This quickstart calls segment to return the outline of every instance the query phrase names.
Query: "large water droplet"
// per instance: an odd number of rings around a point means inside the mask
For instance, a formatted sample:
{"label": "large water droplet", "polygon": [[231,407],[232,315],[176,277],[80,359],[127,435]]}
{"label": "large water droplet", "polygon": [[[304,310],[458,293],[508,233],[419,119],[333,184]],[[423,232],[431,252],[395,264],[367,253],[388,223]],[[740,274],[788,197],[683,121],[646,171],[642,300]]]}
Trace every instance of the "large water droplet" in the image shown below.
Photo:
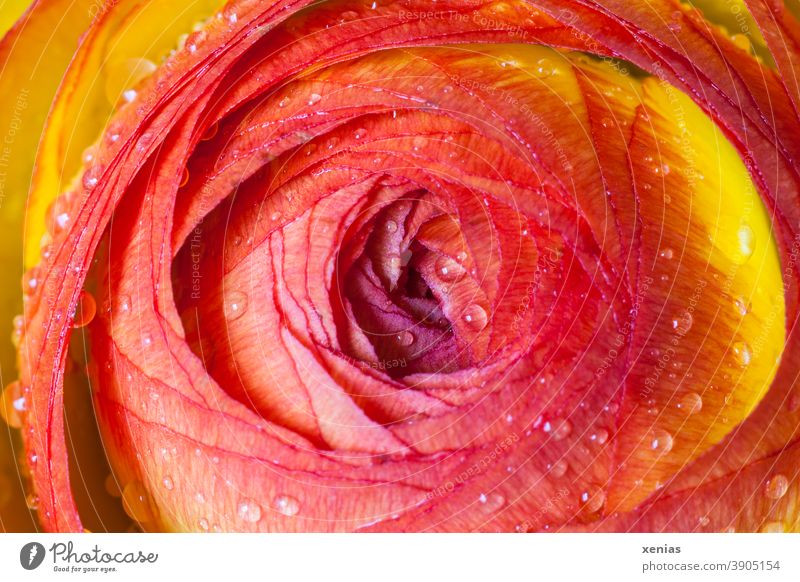
{"label": "large water droplet", "polygon": [[170,491],[174,489],[174,483],[171,477],[169,476],[165,476],[162,480],[162,484],[166,490]]}
{"label": "large water droplet", "polygon": [[277,511],[282,514],[289,517],[296,515],[300,511],[300,506],[298,500],[289,496],[282,495],[275,498],[274,502],[274,506]]}
{"label": "large water droplet", "polygon": [[554,72],[554,67],[553,62],[546,58],[543,58],[538,60],[534,68],[534,72],[537,77],[541,78],[545,78],[551,76]]}
{"label": "large water droplet", "polygon": [[240,291],[233,291],[226,294],[225,307],[225,316],[228,321],[234,321],[240,318],[245,312],[247,308],[247,295]]}
{"label": "large water droplet", "polygon": [[542,428],[544,432],[549,434],[554,440],[559,441],[568,437],[572,431],[572,425],[570,421],[566,419],[552,419],[554,420],[547,421],[543,424]]}
{"label": "large water droplet", "polygon": [[488,322],[488,317],[485,309],[477,304],[471,304],[465,311],[463,317],[464,321],[469,328],[477,332],[483,330],[486,326]]}
{"label": "large water droplet", "polygon": [[557,478],[563,477],[566,473],[568,469],[568,464],[564,459],[559,459],[550,465],[549,470],[551,475]]}
{"label": "large water droplet", "polygon": [[787,493],[789,486],[789,481],[783,474],[776,474],[767,481],[765,487],[765,493],[770,499],[774,499],[776,500],[782,498]]}
{"label": "large water droplet", "polygon": [[677,333],[684,335],[689,332],[693,324],[693,318],[692,314],[688,311],[684,311],[675,317],[674,317],[672,321],[672,327]]}
{"label": "large water droplet", "polygon": [[748,314],[750,309],[750,304],[745,297],[739,297],[734,300],[734,304],[737,311],[742,317]]}
{"label": "large water droplet", "polygon": [[154,505],[149,493],[143,483],[137,480],[133,480],[124,487],[122,495],[123,507],[128,516],[140,523],[148,523],[154,521],[159,513]]}
{"label": "large water droplet", "polygon": [[86,291],[81,291],[72,324],[74,328],[81,328],[86,326],[93,321],[96,313],[96,303],[92,294]]}
{"label": "large water droplet", "polygon": [[736,342],[732,348],[737,361],[742,367],[746,367],[751,363],[752,359],[752,352],[750,346],[745,342]]}
{"label": "large water droplet", "polygon": [[462,265],[448,256],[444,255],[441,255],[437,258],[435,267],[437,275],[443,282],[455,282],[465,277],[466,271]]}
{"label": "large water droplet", "polygon": [[397,342],[400,346],[407,347],[411,346],[415,341],[415,337],[410,331],[404,330],[397,334],[396,339]]}
{"label": "large water droplet", "polygon": [[590,440],[598,445],[602,445],[606,443],[608,439],[609,433],[604,429],[599,429],[590,435]]}
{"label": "large water droplet", "polygon": [[307,104],[310,106],[312,106],[319,102],[322,98],[322,96],[316,93],[312,93],[309,97]]}
{"label": "large water droplet", "polygon": [[501,509],[505,505],[506,501],[504,496],[495,492],[487,494],[480,493],[479,502],[482,510],[488,513],[493,513]]}
{"label": "large water droplet", "polygon": [[703,404],[702,397],[695,392],[689,392],[682,397],[678,406],[688,414],[695,414],[701,411]]}
{"label": "large water droplet", "polygon": [[392,234],[398,231],[398,223],[393,220],[388,220],[385,224],[385,228],[387,233]]}
{"label": "large water droplet", "polygon": [[29,295],[35,292],[40,283],[40,272],[38,267],[33,267],[24,273],[22,283],[23,294]]}
{"label": "large water droplet", "polygon": [[671,451],[674,443],[672,435],[666,431],[657,428],[652,434],[649,445],[651,449],[661,456]]}
{"label": "large water droplet", "polygon": [[586,490],[581,493],[580,500],[583,510],[589,513],[595,513],[601,510],[605,502],[606,497],[603,489],[595,485],[589,485]]}
{"label": "large water droplet", "polygon": [[739,229],[737,234],[738,238],[739,248],[742,258],[749,259],[753,254],[755,250],[755,234],[750,226],[746,225],[742,225]]}
{"label": "large water droplet", "polygon": [[248,498],[240,500],[237,506],[237,515],[243,520],[250,523],[256,523],[261,519],[262,513],[261,507],[255,500]]}

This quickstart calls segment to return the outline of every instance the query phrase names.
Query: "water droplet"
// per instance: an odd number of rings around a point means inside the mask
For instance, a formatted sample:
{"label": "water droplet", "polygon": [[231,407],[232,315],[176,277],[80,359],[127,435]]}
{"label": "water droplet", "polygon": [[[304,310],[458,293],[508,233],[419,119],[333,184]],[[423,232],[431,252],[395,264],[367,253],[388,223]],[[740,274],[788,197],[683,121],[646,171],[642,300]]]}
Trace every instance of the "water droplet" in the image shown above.
{"label": "water droplet", "polygon": [[38,267],[33,267],[24,273],[22,283],[23,291],[25,295],[31,295],[37,288],[40,282],[40,272]]}
{"label": "water droplet", "polygon": [[96,303],[92,294],[86,291],[81,291],[72,324],[73,328],[81,328],[86,326],[93,321],[96,313]]}
{"label": "water droplet", "polygon": [[467,272],[461,264],[445,255],[440,255],[436,260],[436,273],[441,280],[450,283],[463,279]]}
{"label": "water droplet", "polygon": [[0,416],[11,428],[21,428],[23,424],[23,416],[27,406],[24,394],[21,386],[19,382],[15,381],[7,385],[2,392],[2,397],[0,400]]}
{"label": "water droplet", "polygon": [[38,511],[39,507],[40,500],[38,496],[33,493],[29,493],[26,497],[26,504],[28,508],[32,511]]}
{"label": "water droplet", "polygon": [[411,346],[415,340],[415,336],[410,332],[405,330],[396,335],[396,341],[400,346],[407,347]]}
{"label": "water droplet", "polygon": [[209,523],[207,519],[205,518],[200,518],[198,522],[198,525],[200,529],[204,531],[208,531],[209,529]]}
{"label": "water droplet", "polygon": [[70,213],[69,215],[70,205],[69,200],[67,196],[58,196],[50,205],[47,211],[46,218],[48,232],[53,233],[57,233],[63,231],[68,227],[70,220]]}
{"label": "water droplet", "polygon": [[598,445],[602,445],[606,443],[608,439],[609,433],[604,429],[599,429],[589,436],[591,441],[597,443]]}
{"label": "water droplet", "polygon": [[737,297],[734,302],[736,309],[741,316],[744,316],[748,314],[750,309],[750,305],[745,297]]}
{"label": "water droplet", "polygon": [[367,134],[367,133],[366,129],[360,128],[355,131],[354,135],[355,139],[359,140],[364,138]]}
{"label": "water droplet", "polygon": [[681,335],[684,335],[689,332],[693,324],[693,318],[692,314],[688,311],[684,311],[672,320],[672,327],[675,331]]}
{"label": "water droplet", "polygon": [[299,513],[300,507],[298,500],[289,496],[282,495],[275,498],[274,502],[274,506],[277,511],[283,515],[291,517]]}
{"label": "water droplet", "polygon": [[742,367],[746,367],[751,363],[752,359],[752,352],[750,346],[745,342],[736,342],[732,348],[737,360]]}
{"label": "water droplet", "polygon": [[564,459],[559,459],[550,465],[549,470],[551,475],[557,478],[563,477],[566,473],[568,469],[568,464]]}
{"label": "water droplet", "polygon": [[473,304],[466,308],[463,318],[467,326],[474,331],[478,332],[484,329],[488,322],[488,317],[485,309],[477,304]]}
{"label": "water droplet", "polygon": [[162,483],[164,487],[164,488],[170,491],[174,489],[174,483],[171,477],[170,476],[166,476],[162,479]]}
{"label": "water droplet", "polygon": [[127,515],[137,522],[146,523],[154,521],[158,514],[158,510],[154,505],[150,496],[144,484],[137,480],[133,480],[124,487],[122,495],[123,507]]}
{"label": "water droplet", "polygon": [[479,502],[483,511],[489,513],[493,513],[501,509],[505,505],[506,501],[504,496],[495,492],[487,494],[480,493]]}
{"label": "water droplet", "polygon": [[240,291],[233,291],[227,294],[226,293],[225,310],[225,316],[228,321],[234,321],[240,318],[245,312],[247,308],[247,295]]}
{"label": "water droplet", "polygon": [[703,404],[702,397],[695,392],[689,392],[682,397],[678,406],[688,414],[694,414],[699,413],[702,409]]}
{"label": "water droplet", "polygon": [[658,429],[653,432],[649,445],[651,449],[660,455],[668,454],[672,449],[674,442],[671,434],[663,430]]}
{"label": "water droplet", "polygon": [[137,91],[133,89],[129,89],[125,91],[124,91],[122,95],[124,100],[128,103],[135,101],[138,95]]}
{"label": "water droplet", "polygon": [[660,251],[659,255],[661,258],[668,259],[672,259],[674,255],[674,251],[670,248],[665,248]]}
{"label": "water droplet", "polygon": [[412,141],[412,146],[414,151],[418,151],[423,148],[426,144],[427,143],[425,138],[421,136],[416,136]]}
{"label": "water droplet", "polygon": [[780,499],[787,493],[789,486],[789,481],[783,474],[776,474],[767,481],[765,487],[765,493],[768,498],[776,500]]}
{"label": "water droplet", "polygon": [[559,441],[568,437],[572,431],[572,425],[570,421],[566,419],[555,419],[550,421],[546,421],[543,425],[542,428],[544,432],[550,434],[554,440]]}
{"label": "water droplet", "polygon": [[320,94],[316,93],[312,93],[309,97],[307,104],[310,106],[312,106],[321,101],[322,97]]}
{"label": "water droplet", "polygon": [[256,523],[261,519],[262,513],[261,507],[255,500],[248,498],[240,500],[237,506],[237,512],[239,517],[243,520],[250,523]]}
{"label": "water droplet", "polygon": [[738,231],[739,250],[743,259],[748,259],[753,255],[755,248],[755,234],[750,226],[746,225],[742,225]]}
{"label": "water droplet", "polygon": [[706,515],[705,515],[698,518],[698,522],[699,526],[704,527],[708,526],[710,522],[710,518]]}
{"label": "water droplet", "polygon": [[596,485],[589,485],[586,490],[581,493],[580,500],[582,507],[585,512],[593,514],[601,510],[605,502],[606,497],[604,491]]}
{"label": "water droplet", "polygon": [[550,76],[554,73],[554,68],[553,64],[550,60],[546,58],[542,58],[537,61],[534,71],[537,77],[542,78],[546,78]]}
{"label": "water droplet", "polygon": [[386,232],[392,234],[398,231],[398,224],[393,220],[388,220],[385,225]]}

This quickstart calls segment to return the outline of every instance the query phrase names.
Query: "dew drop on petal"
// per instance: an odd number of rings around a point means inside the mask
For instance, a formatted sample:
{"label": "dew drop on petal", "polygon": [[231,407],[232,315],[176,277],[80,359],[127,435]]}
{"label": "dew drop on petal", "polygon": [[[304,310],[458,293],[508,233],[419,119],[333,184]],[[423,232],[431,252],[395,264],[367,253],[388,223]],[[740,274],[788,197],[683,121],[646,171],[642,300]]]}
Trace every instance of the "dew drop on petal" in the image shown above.
{"label": "dew drop on petal", "polygon": [[488,513],[493,513],[501,509],[505,505],[506,501],[504,496],[495,492],[485,494],[481,493],[478,500],[482,510]]}
{"label": "dew drop on petal", "polygon": [[581,505],[584,511],[588,513],[595,513],[601,510],[605,503],[606,497],[603,489],[595,485],[590,485],[581,493],[580,498]]}
{"label": "dew drop on petal", "polygon": [[746,225],[742,225],[739,229],[737,234],[738,238],[739,248],[741,255],[744,259],[750,258],[753,254],[755,250],[755,234],[750,226]]}
{"label": "dew drop on petal", "polygon": [[261,507],[255,500],[248,498],[240,500],[237,506],[237,515],[244,521],[250,523],[256,523],[261,519],[262,511]]}
{"label": "dew drop on petal", "polygon": [[688,414],[694,414],[699,413],[702,409],[703,404],[702,397],[695,392],[689,392],[682,397],[678,406]]}
{"label": "dew drop on petal", "polygon": [[299,512],[300,508],[299,502],[295,498],[288,496],[282,495],[275,498],[274,502],[274,506],[277,511],[283,515],[290,517],[295,515]]}
{"label": "dew drop on petal", "polygon": [[606,443],[608,439],[609,433],[604,429],[599,429],[590,435],[590,440],[598,444],[598,445],[602,445]]}
{"label": "dew drop on petal", "polygon": [[688,311],[684,311],[672,320],[672,327],[678,334],[684,335],[689,332],[693,324],[693,318],[692,314]]}
{"label": "dew drop on petal", "polygon": [[543,58],[538,60],[534,68],[534,72],[537,77],[541,78],[545,78],[551,76],[554,72],[554,68],[553,64],[548,58]]}
{"label": "dew drop on petal", "polygon": [[461,279],[465,276],[466,272],[462,265],[448,256],[444,255],[440,255],[437,259],[435,265],[437,276],[443,281],[448,283],[457,281]]}
{"label": "dew drop on petal", "polygon": [[751,363],[752,359],[752,352],[750,346],[745,342],[736,342],[732,348],[737,361],[742,367],[746,367]]}
{"label": "dew drop on petal", "polygon": [[205,518],[200,518],[198,522],[198,524],[199,528],[203,531],[208,531],[210,526],[208,520]]}
{"label": "dew drop on petal", "polygon": [[464,312],[463,317],[464,321],[468,327],[474,331],[478,332],[484,329],[488,322],[488,317],[485,309],[477,304],[469,305]]}
{"label": "dew drop on petal", "polygon": [[312,106],[321,101],[322,97],[320,94],[316,93],[312,93],[309,97],[307,104],[310,106]]}
{"label": "dew drop on petal", "polygon": [[661,455],[669,453],[672,449],[674,442],[671,434],[663,430],[658,429],[653,432],[649,444],[650,448],[658,454]]}
{"label": "dew drop on petal", "polygon": [[745,297],[739,297],[735,299],[734,304],[737,311],[742,317],[748,314],[750,309],[750,305]]}
{"label": "dew drop on petal", "polygon": [[162,484],[166,490],[170,491],[174,489],[174,483],[171,477],[169,476],[165,476],[162,480]]}
{"label": "dew drop on petal", "polygon": [[412,345],[415,340],[415,336],[410,331],[404,330],[396,335],[396,340],[399,345],[404,347],[408,347]]}
{"label": "dew drop on petal", "polygon": [[228,321],[234,321],[240,318],[245,312],[247,308],[247,295],[240,291],[233,291],[226,294],[225,307],[225,316]]}
{"label": "dew drop on petal", "polygon": [[387,233],[392,234],[398,231],[398,223],[393,220],[388,220],[385,224],[385,228]]}
{"label": "dew drop on petal", "polygon": [[776,474],[767,480],[765,487],[765,493],[768,498],[776,500],[780,499],[787,493],[789,486],[789,481],[783,474]]}
{"label": "dew drop on petal", "polygon": [[563,477],[566,473],[568,469],[568,464],[564,459],[559,459],[550,465],[549,471],[551,475],[557,478]]}
{"label": "dew drop on petal", "polygon": [[79,299],[72,325],[75,328],[81,328],[90,324],[93,320],[96,314],[96,303],[92,294],[86,291],[80,291]]}
{"label": "dew drop on petal", "polygon": [[559,441],[568,437],[572,431],[572,425],[570,421],[566,419],[553,419],[555,420],[547,421],[543,424],[542,428],[544,432],[550,434],[553,440]]}

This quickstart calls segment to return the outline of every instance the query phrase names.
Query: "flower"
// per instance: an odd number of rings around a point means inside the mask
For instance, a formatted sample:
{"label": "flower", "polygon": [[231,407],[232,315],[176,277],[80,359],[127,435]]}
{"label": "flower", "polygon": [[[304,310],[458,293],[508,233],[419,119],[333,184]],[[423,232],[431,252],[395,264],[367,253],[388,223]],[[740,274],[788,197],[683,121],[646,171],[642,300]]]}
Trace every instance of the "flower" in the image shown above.
{"label": "flower", "polygon": [[[752,1],[731,38],[698,10],[662,0],[630,7],[622,2],[436,2],[298,2],[164,3],[120,2],[84,13],[85,32],[60,81],[36,155],[25,225],[24,309],[17,326],[19,380],[4,390],[5,417],[22,429],[26,466],[41,526],[50,531],[81,531],[131,519],[146,531],[664,531],[797,529],[798,407],[795,319],[797,92],[785,36],[794,36],[794,16],[780,4]],[[36,3],[4,41],[5,52],[46,26],[47,8]],[[24,99],[42,107],[50,103],[46,90]],[[100,440],[81,444],[96,423]]]}

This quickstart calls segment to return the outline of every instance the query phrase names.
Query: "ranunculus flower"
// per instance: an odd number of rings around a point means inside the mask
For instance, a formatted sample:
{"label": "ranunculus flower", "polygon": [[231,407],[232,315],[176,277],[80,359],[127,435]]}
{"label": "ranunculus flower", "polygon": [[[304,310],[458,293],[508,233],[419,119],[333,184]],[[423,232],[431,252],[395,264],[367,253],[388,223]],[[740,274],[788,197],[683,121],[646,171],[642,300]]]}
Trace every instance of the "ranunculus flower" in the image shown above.
{"label": "ranunculus flower", "polygon": [[4,414],[21,431],[28,502],[47,531],[118,529],[217,531],[789,531],[798,526],[798,429],[797,258],[800,254],[799,29],[795,14],[775,0],[681,3],[672,0],[400,1],[198,1],[77,3],[36,2],[3,40],[2,99],[5,119],[23,102],[12,141],[14,191],[5,189],[4,223],[18,221],[29,182],[24,229],[10,249],[24,245],[23,314],[14,319],[19,380],[6,387]]}

